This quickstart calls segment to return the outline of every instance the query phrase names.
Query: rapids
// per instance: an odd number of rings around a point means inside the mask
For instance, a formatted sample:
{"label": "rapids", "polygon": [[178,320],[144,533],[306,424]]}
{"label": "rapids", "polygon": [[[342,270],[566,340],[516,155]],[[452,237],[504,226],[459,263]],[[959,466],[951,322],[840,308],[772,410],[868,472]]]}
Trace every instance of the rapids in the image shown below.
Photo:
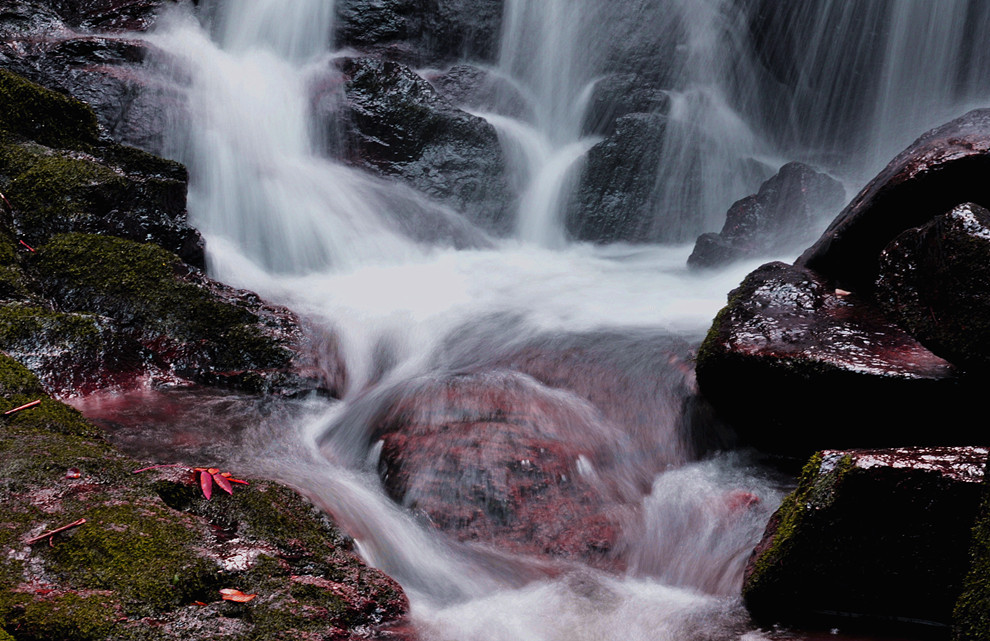
{"label": "rapids", "polygon": [[[656,332],[696,345],[733,286],[757,264],[738,264],[720,272],[690,273],[684,265],[695,235],[718,229],[728,206],[760,185],[738,167],[753,162],[772,173],[788,159],[822,163],[853,190],[913,137],[985,96],[989,70],[981,64],[990,10],[977,1],[764,3],[760,21],[746,19],[756,3],[731,0],[506,0],[499,61],[493,70],[526,96],[531,117],[524,120],[491,108],[477,111],[498,129],[519,197],[513,236],[499,239],[474,229],[475,246],[458,249],[430,238],[431,224],[465,224],[460,214],[406,187],[365,174],[329,157],[318,140],[322,124],[313,120],[311,89],[334,76],[333,3],[329,0],[218,0],[169,12],[146,38],[158,50],[150,69],[179,94],[168,152],[191,169],[190,219],[207,237],[211,275],[290,307],[309,321],[337,334],[349,382],[340,403],[315,399],[248,418],[217,401],[211,415],[181,417],[189,432],[229,428],[228,460],[293,485],[330,513],[354,536],[365,559],[397,578],[411,597],[413,622],[428,640],[534,640],[759,639],[771,634],[750,629],[738,595],[743,565],[787,486],[742,452],[699,457],[681,432],[680,398],[659,398],[652,421],[674,458],[637,464],[650,481],[634,500],[620,538],[628,563],[622,574],[509,554],[495,545],[457,544],[388,499],[375,472],[378,454],[367,422],[390,390],[424,375],[484,364],[512,345],[559,335]],[[567,241],[561,218],[585,155],[598,139],[581,132],[593,84],[623,65],[621,42],[638,40],[672,51],[665,157],[650,198],[667,244],[597,246]],[[741,490],[760,500],[741,517],[713,508],[720,498]],[[651,368],[646,356],[629,356],[629,368]],[[557,403],[575,404],[574,397],[559,393]]]}

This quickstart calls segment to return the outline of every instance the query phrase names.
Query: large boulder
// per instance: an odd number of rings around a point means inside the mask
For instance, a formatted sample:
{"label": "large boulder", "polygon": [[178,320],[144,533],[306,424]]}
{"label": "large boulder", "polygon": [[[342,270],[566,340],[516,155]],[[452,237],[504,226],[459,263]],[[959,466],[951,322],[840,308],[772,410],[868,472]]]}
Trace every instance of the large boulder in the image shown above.
{"label": "large boulder", "polygon": [[825,216],[839,209],[845,198],[845,191],[841,183],[824,173],[820,173],[802,163],[792,162],[785,165],[771,178],[762,184],[758,192],[734,203],[728,211],[721,233],[706,233],[699,237],[687,264],[692,267],[715,267],[738,260],[756,258],[770,254],[799,248],[814,240],[813,233]]}
{"label": "large boulder", "polygon": [[471,2],[464,0],[344,0],[336,4],[337,17],[335,38],[338,47],[348,47],[416,66],[437,65],[467,59],[490,62],[495,60],[498,50],[503,0],[478,0]]}
{"label": "large boulder", "polygon": [[45,396],[39,381],[12,359],[0,354],[0,412],[39,399],[41,404],[6,417],[0,435],[2,458],[0,533],[0,638],[111,641],[139,638],[151,641],[190,641],[208,638],[241,639],[394,638],[385,629],[401,623],[409,604],[397,583],[360,561],[348,539],[327,516],[286,486],[249,478],[247,484],[233,484],[229,495],[216,485],[208,501],[192,465],[210,465],[211,460],[147,469],[151,463],[124,456],[107,443],[102,432],[74,410]]}
{"label": "large boulder", "polygon": [[990,109],[973,110],[959,118],[926,133],[892,160],[848,205],[831,224],[819,240],[802,255],[796,264],[813,269],[845,289],[871,291],[878,274],[880,253],[893,239],[906,229],[917,227],[963,203],[970,202],[986,207],[990,205],[990,183],[986,179],[990,166]]}
{"label": "large boulder", "polygon": [[526,376],[501,369],[484,373],[428,377],[413,381],[396,390],[373,424],[372,440],[382,442],[379,471],[388,494],[404,506],[427,516],[431,524],[461,540],[479,542],[520,553],[586,561],[595,565],[607,565],[618,534],[618,520],[606,508],[614,501],[613,492],[594,472],[612,439],[595,429],[595,413],[586,406],[571,403]]}
{"label": "large boulder", "polygon": [[663,155],[663,141],[667,126],[667,116],[657,113],[632,113],[616,119],[612,122],[613,133],[593,147],[588,153],[573,203],[566,211],[565,228],[573,239],[597,242],[642,241],[649,240],[655,216],[653,197],[657,174]]}
{"label": "large boulder", "polygon": [[397,178],[435,199],[452,207],[488,230],[505,233],[510,227],[509,212],[511,201],[502,150],[495,130],[487,121],[455,108],[426,81],[408,68],[395,62],[369,58],[348,58],[338,62],[344,78],[345,116],[349,124],[345,135],[345,158],[355,164],[385,176]]}
{"label": "large boulder", "polygon": [[984,471],[984,495],[972,534],[969,550],[970,567],[963,584],[963,588],[955,607],[953,621],[953,640],[958,641],[983,641],[990,637],[990,490],[990,472]]}
{"label": "large boulder", "polygon": [[881,253],[876,295],[887,314],[936,353],[969,371],[986,371],[990,363],[990,211],[972,202],[958,206],[920,227],[907,230],[895,238]]}
{"label": "large boulder", "polygon": [[[979,393],[964,382],[956,367],[934,354],[883,315],[874,303],[830,285],[827,279],[810,270],[772,262],[753,271],[729,296],[729,304],[719,312],[697,355],[697,376],[701,392],[747,441],[767,451],[803,456],[824,447],[877,447],[919,444],[964,444],[980,440],[980,434],[966,415],[977,407]],[[910,398],[925,398],[924,403],[905,403]]]}
{"label": "large boulder", "polygon": [[762,624],[782,622],[846,628],[864,624],[883,625],[888,631],[898,625],[948,626],[969,565],[967,550],[982,491],[981,481],[987,457],[987,448],[966,447],[962,448],[908,448],[889,450],[822,451],[813,456],[804,470],[798,486],[772,517],[747,566],[742,594],[749,611]]}

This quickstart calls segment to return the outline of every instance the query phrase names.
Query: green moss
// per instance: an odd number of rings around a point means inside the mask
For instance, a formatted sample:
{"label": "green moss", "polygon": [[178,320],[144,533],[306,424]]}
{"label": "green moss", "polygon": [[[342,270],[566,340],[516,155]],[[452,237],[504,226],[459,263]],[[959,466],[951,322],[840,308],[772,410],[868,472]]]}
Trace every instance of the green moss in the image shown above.
{"label": "green moss", "polygon": [[38,267],[51,292],[64,308],[75,311],[95,311],[110,316],[125,325],[135,325],[185,341],[208,340],[211,359],[218,368],[253,368],[280,367],[287,363],[291,355],[273,340],[264,336],[253,324],[259,319],[244,308],[218,300],[206,290],[178,278],[178,274],[186,268],[175,255],[155,245],[90,234],[65,234],[54,238],[39,251]]}
{"label": "green moss", "polygon": [[11,616],[8,624],[21,638],[40,639],[71,639],[75,641],[103,641],[108,638],[115,626],[117,617],[114,600],[102,595],[84,596],[70,592],[57,597],[35,600],[27,603],[22,610]]}
{"label": "green moss", "polygon": [[48,89],[27,80],[7,70],[0,69],[0,129],[4,129],[49,146],[68,148],[81,148],[98,142],[99,131],[96,117],[92,110],[83,102]]}
{"label": "green moss", "polygon": [[194,554],[191,545],[196,541],[191,523],[181,523],[178,514],[146,504],[140,505],[107,505],[85,511],[86,525],[76,529],[55,547],[44,551],[49,569],[71,581],[75,585],[87,588],[113,590],[122,599],[126,613],[138,616],[149,616],[197,600],[207,600],[222,586],[218,568],[209,561]]}
{"label": "green moss", "polygon": [[962,593],[956,603],[953,615],[953,637],[955,641],[987,641],[990,637],[990,470],[984,480],[984,496],[980,512],[973,530],[970,548],[970,568],[963,585]]}
{"label": "green moss", "polygon": [[59,345],[76,350],[95,350],[101,347],[102,342],[99,329],[93,316],[74,314],[65,314],[34,306],[13,304],[0,306],[0,348],[9,350],[16,346],[29,346],[41,343]]}
{"label": "green moss", "polygon": [[0,396],[7,397],[13,395],[26,395],[30,396],[44,394],[43,388],[37,377],[29,370],[17,361],[0,352]]}
{"label": "green moss", "polygon": [[824,458],[820,452],[812,456],[803,469],[796,489],[786,497],[773,518],[777,522],[770,545],[760,553],[743,587],[743,598],[748,599],[765,588],[764,584],[773,582],[775,572],[791,552],[802,532],[810,515],[830,505],[836,487],[847,473],[855,467],[851,456],[847,455],[838,460],[832,468],[826,472],[821,471]]}
{"label": "green moss", "polygon": [[22,226],[27,233],[34,228],[43,228],[60,219],[63,230],[74,221],[80,221],[90,216],[103,214],[112,210],[117,202],[123,200],[128,186],[127,179],[93,160],[55,155],[40,157],[31,167],[16,176],[9,185],[7,196],[19,213]]}

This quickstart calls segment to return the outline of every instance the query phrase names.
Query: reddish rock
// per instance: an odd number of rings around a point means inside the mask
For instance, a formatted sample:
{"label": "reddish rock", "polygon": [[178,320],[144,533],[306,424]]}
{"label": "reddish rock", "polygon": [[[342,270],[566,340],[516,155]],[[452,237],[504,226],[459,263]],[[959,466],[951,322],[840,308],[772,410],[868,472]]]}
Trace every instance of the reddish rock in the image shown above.
{"label": "reddish rock", "polygon": [[771,519],[762,540],[747,565],[742,595],[752,615],[761,623],[783,622],[848,627],[873,623],[888,632],[898,626],[913,625],[928,628],[948,625],[969,563],[967,552],[970,534],[981,496],[987,448],[966,447],[958,448],[906,448],[886,450],[823,451],[815,455],[806,466],[798,486]]}
{"label": "reddish rock", "polygon": [[[719,313],[697,356],[697,373],[700,390],[747,441],[767,451],[803,455],[824,447],[864,447],[963,444],[980,440],[980,435],[965,417],[980,397],[964,385],[955,367],[934,354],[889,320],[870,302],[831,287],[825,279],[809,270],[772,262],[754,271],[729,296],[729,304]],[[905,403],[905,399],[925,399],[918,403]]]}
{"label": "reddish rock", "polygon": [[872,289],[878,270],[880,253],[895,237],[908,228],[920,226],[935,216],[939,216],[961,203],[970,202],[990,207],[990,183],[986,179],[990,166],[990,109],[973,110],[959,118],[926,133],[892,160],[844,209],[817,242],[804,253],[796,264],[813,269],[847,289],[868,291]]}
{"label": "reddish rock", "polygon": [[597,412],[570,395],[543,387],[525,375],[499,370],[483,373],[426,377],[402,386],[374,424],[373,439],[383,441],[379,469],[387,491],[395,500],[426,515],[435,526],[462,540],[482,542],[515,552],[587,561],[597,565],[609,565],[609,553],[617,534],[618,520],[606,507],[615,501],[616,488],[608,486],[597,473],[603,455],[618,441]]}

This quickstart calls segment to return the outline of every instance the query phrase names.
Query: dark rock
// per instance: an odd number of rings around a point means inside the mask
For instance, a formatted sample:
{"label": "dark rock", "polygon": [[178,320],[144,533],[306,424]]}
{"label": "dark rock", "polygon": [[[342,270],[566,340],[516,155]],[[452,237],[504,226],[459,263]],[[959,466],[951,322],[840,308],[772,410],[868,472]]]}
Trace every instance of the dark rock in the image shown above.
{"label": "dark rock", "polygon": [[142,63],[149,50],[148,44],[139,40],[106,35],[145,29],[152,23],[160,8],[172,0],[96,0],[89,2],[38,3],[29,0],[6,8],[0,16],[0,65],[48,88],[74,96],[92,106],[103,128],[118,141],[156,151],[161,150],[165,122],[160,106],[149,104],[148,94],[158,91],[146,75]]}
{"label": "dark rock", "polygon": [[388,493],[397,501],[426,515],[434,526],[464,540],[487,543],[519,553],[583,560],[596,565],[609,565],[608,555],[617,535],[617,521],[605,508],[613,502],[612,490],[596,480],[594,470],[610,439],[598,432],[581,407],[561,401],[553,391],[522,375],[497,370],[484,373],[426,377],[401,386],[374,422],[373,441],[382,440],[379,470]]}
{"label": "dark rock", "polygon": [[990,183],[984,179],[990,169],[990,109],[973,110],[959,118],[926,133],[896,157],[857,195],[828,228],[819,240],[804,253],[796,264],[813,269],[847,289],[871,291],[878,274],[880,254],[887,245],[904,230],[922,225],[935,216],[939,216],[961,203],[970,202],[986,207],[990,206]]}
{"label": "dark rock", "polygon": [[586,135],[596,135],[609,136],[615,133],[616,119],[635,113],[668,115],[670,102],[668,93],[651,85],[641,75],[625,73],[606,76],[596,82],[585,117],[583,130]]}
{"label": "dark rock", "polygon": [[484,120],[454,108],[424,79],[398,63],[367,58],[342,60],[340,64],[345,79],[346,111],[351,126],[347,133],[349,161],[384,175],[398,178],[430,196],[449,205],[489,230],[503,232],[509,228],[508,212],[511,203],[501,147],[495,129]]}
{"label": "dark rock", "polygon": [[985,470],[983,500],[973,529],[969,550],[969,571],[963,583],[963,588],[953,612],[953,641],[981,641],[990,637],[990,490],[990,471]]}
{"label": "dark rock", "polygon": [[129,387],[142,377],[168,384],[186,380],[250,391],[292,395],[317,389],[334,395],[343,387],[342,370],[316,367],[307,337],[297,318],[287,309],[267,305],[252,293],[230,288],[208,278],[157,246],[97,235],[72,234],[55,237],[29,257],[27,275],[39,290],[25,303],[13,303],[0,308],[5,325],[2,349],[25,362],[42,377],[51,392],[77,394],[115,386]]}
{"label": "dark rock", "polygon": [[907,230],[894,239],[881,254],[879,276],[876,287],[876,297],[888,315],[934,352],[968,371],[986,371],[990,363],[990,218],[990,211],[969,202],[919,227]]}
{"label": "dark rock", "polygon": [[764,536],[747,565],[742,597],[751,613],[759,623],[783,622],[845,627],[879,623],[888,631],[898,625],[947,626],[968,566],[967,547],[982,488],[980,483],[987,456],[987,448],[909,448],[890,450],[823,451],[815,455],[804,469],[799,485],[770,520]]}
{"label": "dark rock", "polygon": [[454,65],[441,72],[426,73],[425,78],[450,102],[459,108],[480,111],[492,112],[518,119],[532,117],[525,98],[516,86],[505,78],[480,67],[462,63]]}
{"label": "dark rock", "polygon": [[466,59],[493,61],[498,53],[499,38],[503,0],[477,0],[470,2],[463,0],[346,0],[337,3],[337,21],[336,42],[338,47],[351,47],[363,52],[376,54],[397,61],[418,66],[436,64]]}
{"label": "dark rock", "polygon": [[[401,621],[409,606],[400,586],[380,572],[365,565],[352,550],[352,543],[327,516],[286,486],[251,478],[248,485],[235,484],[230,495],[216,488],[211,500],[204,499],[192,467],[173,466],[132,473],[150,464],[123,455],[105,442],[101,431],[69,407],[45,397],[38,380],[9,357],[0,354],[0,411],[40,398],[40,406],[5,418],[0,437],[4,473],[0,485],[4,508],[0,518],[0,623],[20,637],[39,639],[120,640],[137,637],[151,641],[190,641],[206,638],[319,638],[331,630],[341,638],[383,638],[385,627]],[[255,595],[247,605],[223,600],[221,588]],[[85,522],[32,544],[32,538],[81,519]]]}
{"label": "dark rock", "polygon": [[[822,447],[885,447],[907,445],[956,445],[979,440],[979,433],[967,416],[981,395],[967,386],[952,365],[935,355],[885,317],[871,302],[832,288],[824,278],[809,270],[772,262],[752,272],[729,296],[729,304],[718,314],[697,356],[698,387],[719,412],[739,431],[743,439],[767,451],[805,456]],[[925,399],[923,403],[904,403],[909,398]]]}
{"label": "dark rock", "polygon": [[652,200],[658,168],[663,156],[663,140],[668,120],[663,115],[635,113],[618,118],[614,124],[615,132],[589,151],[574,203],[567,211],[565,222],[566,231],[575,239],[598,242],[646,241],[655,216]]}
{"label": "dark rock", "polygon": [[844,201],[845,193],[843,186],[836,180],[801,163],[791,162],[783,166],[776,175],[762,184],[758,193],[739,200],[727,211],[725,224],[719,234],[703,234],[698,240],[688,262],[690,267],[712,267],[743,259],[754,258],[805,245],[813,239],[811,235],[823,217],[838,209]]}

